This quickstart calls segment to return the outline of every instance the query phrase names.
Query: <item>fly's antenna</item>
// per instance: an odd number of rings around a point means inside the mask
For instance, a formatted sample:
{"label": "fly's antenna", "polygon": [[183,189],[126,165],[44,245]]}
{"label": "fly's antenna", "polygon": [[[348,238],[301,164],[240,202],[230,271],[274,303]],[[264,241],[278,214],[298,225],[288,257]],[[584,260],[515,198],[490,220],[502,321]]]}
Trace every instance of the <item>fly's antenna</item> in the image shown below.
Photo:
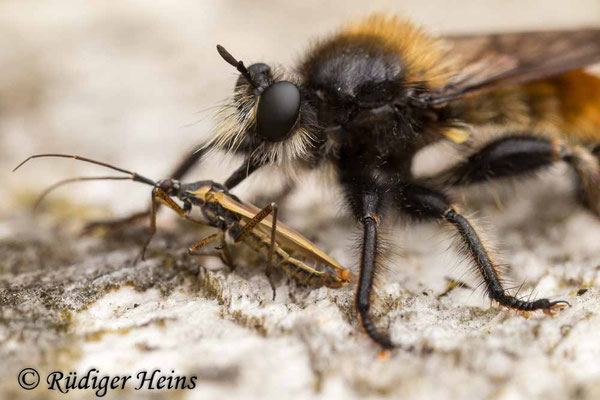
{"label": "fly's antenna", "polygon": [[240,72],[248,81],[253,87],[257,87],[256,83],[242,61],[240,60],[236,60],[225,48],[220,45],[217,45],[216,48],[222,58],[228,63],[236,68],[238,72]]}
{"label": "fly's antenna", "polygon": [[[47,154],[41,154],[33,155],[27,158],[14,168],[13,171],[14,172],[26,163],[31,160],[36,158],[53,157],[64,158],[68,158],[82,161],[98,165],[118,171],[129,175],[129,177],[123,179],[130,179],[134,181],[141,182],[152,186],[156,186],[156,182],[150,179],[131,171],[126,170],[103,162],[76,155],[64,154],[58,154],[51,153]],[[113,180],[113,177],[108,178]]]}
{"label": "fly's antenna", "polygon": [[41,203],[47,196],[51,192],[60,187],[67,184],[75,182],[88,181],[111,180],[132,180],[132,177],[105,176],[100,176],[96,177],[79,177],[67,179],[62,180],[55,183],[44,190],[39,196],[36,200],[34,204],[33,209],[35,211]]}

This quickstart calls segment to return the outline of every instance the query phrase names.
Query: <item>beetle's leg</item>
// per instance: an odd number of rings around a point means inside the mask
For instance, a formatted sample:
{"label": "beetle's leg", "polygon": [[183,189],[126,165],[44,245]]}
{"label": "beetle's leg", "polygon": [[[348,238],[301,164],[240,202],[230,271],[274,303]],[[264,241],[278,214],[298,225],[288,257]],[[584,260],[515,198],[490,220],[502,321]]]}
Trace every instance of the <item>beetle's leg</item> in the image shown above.
{"label": "beetle's leg", "polygon": [[150,229],[149,234],[142,248],[141,252],[137,258],[136,257],[135,263],[137,263],[141,257],[141,260],[145,260],[145,253],[153,237],[156,232],[156,215],[158,204],[156,197],[156,192],[160,190],[156,188],[152,190],[151,195],[150,220]]}
{"label": "beetle's leg", "polygon": [[227,265],[228,265],[231,271],[233,271],[236,269],[236,265],[234,263],[230,253],[228,245],[225,239],[225,235],[221,235],[221,242],[220,247],[222,251],[221,253],[222,257],[221,257],[223,262]]}
{"label": "beetle's leg", "polygon": [[[222,231],[213,234],[208,236],[202,239],[188,249],[188,254],[195,256],[219,256],[222,262],[229,267],[232,272],[236,267],[232,260],[228,247],[225,240],[225,236]],[[213,242],[218,239],[220,239],[220,246],[214,249],[215,251],[204,252],[200,253],[198,250],[209,244]]]}
{"label": "beetle's leg", "polygon": [[[189,217],[189,213],[191,209],[191,203],[185,203],[183,208],[178,205],[172,198],[163,191],[159,189],[155,189],[155,202],[163,204],[174,211],[180,216],[191,222],[202,225],[205,225],[205,223]],[[197,250],[211,243],[215,240],[220,238],[221,240],[222,260],[233,270],[235,267],[232,261],[225,239],[225,235],[220,231],[201,240],[187,250],[190,255],[198,255]]]}
{"label": "beetle's leg", "polygon": [[275,249],[275,242],[277,229],[278,207],[276,203],[271,203],[270,205],[273,211],[271,232],[270,245],[268,259],[267,263],[266,274],[272,289],[273,293],[273,300],[275,300],[276,294],[275,286],[273,280],[272,273],[273,269],[272,267],[273,257]]}
{"label": "beetle's leg", "polygon": [[450,185],[463,185],[487,181],[492,179],[530,174],[559,161],[566,161],[576,173],[579,185],[579,197],[582,203],[596,215],[600,216],[600,154],[600,145],[591,151],[583,146],[572,146],[559,140],[538,136],[522,134],[500,138],[488,144],[465,160],[432,178],[433,184]]}
{"label": "beetle's leg", "polygon": [[156,217],[159,204],[163,204],[170,208],[179,214],[180,216],[197,223],[199,222],[188,218],[187,212],[171,199],[172,198],[159,188],[153,188],[151,195],[150,222],[150,233],[143,246],[141,253],[136,260],[136,264],[139,259],[145,260],[145,253],[156,231]]}
{"label": "beetle's leg", "polygon": [[272,213],[273,213],[273,222],[271,228],[271,247],[273,247],[275,242],[277,207],[276,203],[271,203],[265,207],[260,211],[252,218],[245,223],[242,228],[238,236],[234,238],[235,242],[238,243],[244,240],[255,228],[260,222]]}
{"label": "beetle's leg", "polygon": [[525,301],[508,294],[500,279],[497,266],[493,260],[479,235],[468,220],[457,209],[444,194],[421,186],[411,185],[403,185],[396,194],[396,203],[406,214],[422,219],[435,219],[449,223],[455,227],[464,245],[467,252],[484,282],[488,296],[493,300],[506,307],[523,311],[543,310],[547,314],[552,314],[554,310],[563,308],[569,305],[566,301],[551,301],[547,299],[541,299],[533,301]]}
{"label": "beetle's leg", "polygon": [[220,231],[218,232],[210,235],[198,241],[198,242],[188,249],[188,253],[191,255],[198,255],[198,250],[202,249],[202,248],[218,239],[222,239],[223,235],[224,234]]}
{"label": "beetle's leg", "polygon": [[156,195],[156,201],[166,206],[176,212],[179,216],[194,222],[198,223],[199,222],[187,217],[190,210],[186,202],[186,206],[187,210],[181,207],[166,193],[162,189],[155,189]]}
{"label": "beetle's leg", "polygon": [[239,235],[235,239],[236,243],[242,242],[255,228],[259,223],[269,215],[272,214],[271,234],[268,255],[266,274],[273,292],[273,301],[276,296],[276,289],[272,277],[272,261],[275,250],[277,226],[278,207],[276,203],[271,203],[265,207],[251,219],[245,223],[241,230]]}

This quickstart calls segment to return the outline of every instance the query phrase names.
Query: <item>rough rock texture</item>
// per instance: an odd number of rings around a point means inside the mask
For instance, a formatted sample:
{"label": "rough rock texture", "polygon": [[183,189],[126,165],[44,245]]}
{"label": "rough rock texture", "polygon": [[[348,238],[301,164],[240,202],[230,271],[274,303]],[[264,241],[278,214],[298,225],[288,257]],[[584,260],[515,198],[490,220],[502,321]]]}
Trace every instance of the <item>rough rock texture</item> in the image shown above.
{"label": "rough rock texture", "polygon": [[[387,271],[380,275],[376,316],[379,326],[410,350],[396,350],[385,356],[361,333],[352,304],[354,287],[335,290],[306,288],[282,275],[277,276],[277,298],[273,301],[262,261],[240,248],[238,269],[232,272],[213,257],[191,258],[185,248],[210,231],[195,228],[163,213],[158,234],[149,251],[147,261],[133,264],[147,229],[141,224],[110,235],[79,235],[84,222],[140,209],[148,201],[148,188],[128,183],[80,184],[53,194],[34,217],[29,211],[34,198],[49,184],[64,177],[98,174],[98,169],[62,160],[39,160],[13,175],[8,171],[27,154],[45,151],[78,152],[159,177],[213,125],[204,112],[198,117],[193,112],[213,105],[229,93],[235,77],[212,50],[219,41],[239,57],[290,62],[314,35],[332,30],[343,19],[383,7],[407,14],[437,31],[594,24],[600,22],[599,4],[582,1],[577,6],[534,2],[466,2],[463,12],[445,9],[444,2],[409,2],[349,7],[334,4],[316,14],[317,3],[240,5],[236,2],[181,2],[177,9],[131,1],[109,6],[100,1],[56,3],[11,1],[0,4],[0,42],[3,71],[0,81],[0,177],[3,181],[0,232],[0,398],[31,398],[64,397],[43,384],[31,393],[17,386],[16,375],[25,367],[37,368],[43,379],[52,371],[84,373],[92,368],[113,376],[160,368],[163,375],[197,376],[196,389],[171,391],[136,391],[134,383],[108,393],[106,398],[274,398],[555,399],[600,397],[600,293],[595,282],[600,270],[600,222],[573,204],[569,170],[559,167],[516,187],[479,188],[454,195],[465,202],[465,211],[474,213],[511,269],[506,276],[527,295],[567,300],[573,305],[552,319],[539,313],[525,317],[490,305],[469,277],[466,265],[451,248],[452,232],[435,224],[385,226],[391,247]],[[302,231],[343,264],[356,270],[355,244],[356,226],[338,211],[339,196],[306,178],[282,205],[282,219]],[[271,177],[257,177],[238,191],[246,199],[270,199]],[[218,158],[192,177],[221,179],[236,163]],[[71,391],[72,398],[90,398],[94,391]],[[455,287],[453,280],[465,281],[469,287]],[[191,127],[180,127],[199,118]]]}

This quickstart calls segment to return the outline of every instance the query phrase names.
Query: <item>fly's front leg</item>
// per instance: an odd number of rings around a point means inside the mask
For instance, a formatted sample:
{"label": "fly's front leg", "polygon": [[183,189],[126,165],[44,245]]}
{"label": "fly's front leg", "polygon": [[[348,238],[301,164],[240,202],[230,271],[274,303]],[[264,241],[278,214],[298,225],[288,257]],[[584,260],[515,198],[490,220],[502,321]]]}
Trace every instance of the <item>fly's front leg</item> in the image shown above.
{"label": "fly's front leg", "polygon": [[266,274],[273,292],[273,301],[276,296],[276,289],[272,277],[272,261],[275,250],[277,226],[278,207],[276,203],[271,203],[264,208],[245,224],[242,228],[239,235],[235,239],[236,243],[242,242],[256,227],[261,221],[271,214],[272,216],[271,232],[267,263]]}
{"label": "fly's front leg", "polygon": [[261,164],[257,163],[250,158],[247,158],[244,162],[238,169],[231,174],[229,178],[225,181],[224,185],[228,190],[232,189],[245,179],[251,174],[262,166]]}
{"label": "fly's front leg", "polygon": [[551,301],[547,299],[541,299],[533,301],[525,301],[508,294],[500,279],[497,266],[490,255],[480,236],[471,224],[443,194],[420,186],[403,185],[396,194],[396,202],[402,211],[412,216],[422,219],[436,219],[449,223],[455,227],[470,257],[485,285],[488,296],[503,306],[523,311],[543,310],[547,314],[552,314],[554,310],[561,309],[569,305],[566,301]]}
{"label": "fly's front leg", "polygon": [[439,185],[466,185],[501,178],[530,174],[561,161],[567,162],[573,169],[576,174],[578,183],[578,195],[582,204],[600,218],[600,144],[593,151],[581,146],[573,146],[561,141],[540,136],[521,134],[516,134],[498,139],[488,144],[465,160],[432,178],[433,183]]}
{"label": "fly's front leg", "polygon": [[341,158],[341,162],[339,179],[345,190],[346,200],[356,220],[362,225],[363,233],[360,251],[360,268],[355,299],[355,305],[361,325],[369,337],[380,346],[385,349],[392,349],[394,345],[388,335],[379,331],[370,315],[371,300],[376,272],[380,260],[379,229],[379,225],[384,207],[384,201],[388,200],[386,195],[387,189],[381,186],[376,178],[369,171],[368,167],[358,159],[359,155],[351,150]]}

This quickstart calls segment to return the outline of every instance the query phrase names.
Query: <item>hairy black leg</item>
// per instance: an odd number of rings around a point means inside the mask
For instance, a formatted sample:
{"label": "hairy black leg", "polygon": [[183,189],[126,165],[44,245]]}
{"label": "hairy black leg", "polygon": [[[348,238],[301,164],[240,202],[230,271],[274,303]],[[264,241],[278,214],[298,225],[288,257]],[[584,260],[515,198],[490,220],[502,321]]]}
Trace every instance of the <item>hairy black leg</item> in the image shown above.
{"label": "hairy black leg", "polygon": [[551,301],[547,299],[541,299],[534,301],[525,301],[508,294],[503,286],[498,273],[497,267],[479,235],[467,219],[462,215],[458,211],[444,194],[432,190],[424,187],[413,185],[402,185],[396,193],[396,201],[401,210],[410,215],[422,219],[437,219],[452,224],[457,230],[465,248],[485,283],[487,293],[491,299],[504,306],[523,311],[543,310],[546,314],[552,314],[553,309],[561,309],[569,304],[564,301]]}
{"label": "hairy black leg", "polygon": [[262,165],[255,162],[250,159],[246,159],[242,165],[238,169],[232,173],[228,179],[226,180],[224,185],[227,189],[231,190],[251,174],[255,171],[262,166]]}
{"label": "hairy black leg", "polygon": [[183,158],[175,168],[170,175],[171,179],[179,180],[185,176],[190,170],[190,169],[200,161],[206,153],[208,149],[200,148],[200,149],[189,154]]}
{"label": "hairy black leg", "polygon": [[362,239],[360,243],[360,267],[355,298],[355,305],[360,323],[367,335],[380,346],[386,350],[395,347],[387,333],[379,332],[370,314],[371,299],[380,256],[379,231],[379,225],[386,198],[386,190],[380,178],[369,166],[371,160],[366,155],[362,146],[350,146],[341,147],[338,163],[338,178],[343,188],[347,203],[353,216],[362,226]]}
{"label": "hairy black leg", "polygon": [[362,216],[359,218],[363,226],[363,242],[361,254],[361,265],[357,291],[356,296],[356,307],[363,327],[368,335],[376,342],[384,348],[389,349],[393,348],[394,346],[389,337],[377,331],[377,330],[369,314],[371,295],[374,279],[377,260],[378,220],[379,196],[374,193],[365,193],[362,197]]}
{"label": "hairy black leg", "polygon": [[389,337],[378,331],[370,315],[371,296],[377,267],[378,247],[378,228],[381,211],[382,192],[368,176],[364,176],[352,174],[342,174],[341,179],[347,191],[348,202],[355,217],[362,224],[363,230],[360,258],[360,269],[355,300],[355,304],[361,324],[368,336],[386,350],[394,347]]}
{"label": "hairy black leg", "polygon": [[599,159],[592,153],[600,153],[600,145],[591,151],[581,146],[571,146],[560,141],[539,136],[520,134],[501,138],[490,143],[468,158],[431,179],[432,183],[446,185],[462,185],[476,183],[493,179],[530,174],[559,161],[564,161],[571,165],[577,176],[579,187],[578,195],[583,205],[600,217],[600,168]]}

